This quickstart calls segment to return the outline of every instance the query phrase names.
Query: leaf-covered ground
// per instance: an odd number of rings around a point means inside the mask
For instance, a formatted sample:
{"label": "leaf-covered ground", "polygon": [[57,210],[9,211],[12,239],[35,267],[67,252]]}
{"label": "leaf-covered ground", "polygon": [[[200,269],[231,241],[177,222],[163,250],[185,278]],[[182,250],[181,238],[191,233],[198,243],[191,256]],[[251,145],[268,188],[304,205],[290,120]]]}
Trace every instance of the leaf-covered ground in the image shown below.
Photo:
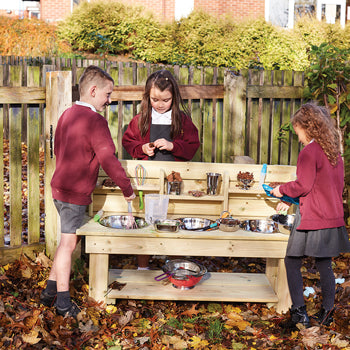
{"label": "leaf-covered ground", "polygon": [[[39,304],[39,296],[48,276],[51,262],[42,252],[34,262],[24,256],[15,263],[0,267],[0,349],[7,349],[165,349],[350,349],[349,338],[349,295],[350,285],[349,272],[350,254],[344,255],[334,260],[334,268],[337,278],[344,279],[343,283],[337,285],[335,321],[330,327],[314,327],[293,332],[284,330],[280,325],[285,316],[277,313],[265,304],[253,303],[228,303],[118,300],[115,305],[102,306],[88,296],[87,269],[83,259],[76,261],[72,275],[71,294],[83,311],[77,320],[56,315],[54,308],[45,307]],[[260,272],[264,267],[264,260],[203,258],[201,262],[211,271]],[[316,293],[306,298],[308,312],[313,313],[320,307],[319,290],[319,280],[311,259],[306,259],[304,271],[305,286],[314,286]],[[134,256],[112,256],[112,267],[121,267],[136,268]],[[152,266],[162,266],[162,258],[153,257]]]}

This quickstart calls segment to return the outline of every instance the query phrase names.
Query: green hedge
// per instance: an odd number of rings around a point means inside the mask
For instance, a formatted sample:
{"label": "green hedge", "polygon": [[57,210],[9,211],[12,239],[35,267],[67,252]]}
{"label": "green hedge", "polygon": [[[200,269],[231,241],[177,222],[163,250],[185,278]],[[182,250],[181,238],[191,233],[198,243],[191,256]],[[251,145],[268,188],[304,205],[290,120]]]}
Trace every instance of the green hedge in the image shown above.
{"label": "green hedge", "polygon": [[342,48],[348,48],[350,44],[350,30],[348,25],[344,29],[338,24],[332,25],[309,18],[303,18],[298,21],[293,30],[276,27],[262,19],[237,21],[232,19],[224,19],[219,21],[210,15],[195,11],[186,18],[166,24],[158,21],[152,14],[148,13],[141,7],[135,7],[127,6],[117,2],[101,1],[83,2],[65,21],[61,22],[58,28],[59,39],[71,45],[72,50],[108,55],[127,54],[136,59],[154,63],[160,63],[209,66],[220,66],[240,68],[257,68],[291,70],[303,70],[309,65],[308,56],[308,51],[311,45],[318,45],[325,41]]}

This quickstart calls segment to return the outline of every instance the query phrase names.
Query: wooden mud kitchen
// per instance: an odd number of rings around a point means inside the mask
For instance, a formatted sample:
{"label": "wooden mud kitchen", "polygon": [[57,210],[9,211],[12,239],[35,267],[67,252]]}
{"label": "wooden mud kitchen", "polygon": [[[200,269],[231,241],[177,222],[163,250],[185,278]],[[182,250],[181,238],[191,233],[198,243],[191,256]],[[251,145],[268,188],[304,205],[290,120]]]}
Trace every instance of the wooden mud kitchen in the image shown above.
{"label": "wooden mud kitchen", "polygon": [[[130,229],[119,229],[103,226],[92,218],[101,209],[105,215],[128,215],[128,206],[119,188],[104,186],[106,175],[101,169],[98,183],[94,192],[87,222],[77,231],[78,235],[85,236],[85,249],[89,257],[89,282],[90,294],[95,300],[111,303],[120,298],[163,300],[209,301],[226,302],[253,302],[272,303],[278,312],[286,312],[291,305],[284,264],[284,258],[289,234],[277,233],[263,233],[240,229],[230,233],[219,229],[204,231],[181,229],[176,232],[157,232],[152,224],[142,228]],[[153,193],[160,194],[167,194],[167,176],[174,171],[180,173],[182,181],[180,194],[169,194],[167,218],[172,219],[191,217],[217,220],[225,210],[230,212],[231,216],[241,221],[252,219],[265,219],[276,213],[275,209],[278,199],[268,197],[259,183],[262,165],[218,163],[170,162],[123,160],[122,165],[130,178],[136,194],[142,191],[144,195]],[[175,288],[171,283],[165,284],[153,279],[164,272],[160,270],[109,269],[109,254],[141,255],[139,254],[167,256],[170,260],[173,256],[194,257],[198,256],[266,258],[266,273],[244,273],[208,272],[194,288],[185,290]],[[292,166],[268,165],[265,183],[294,181],[296,174],[296,167]],[[216,195],[207,195],[207,172],[220,173],[220,180]],[[236,178],[239,172],[253,174],[254,181],[249,189],[241,189]],[[145,218],[145,209],[140,210],[138,196],[132,203],[133,216]],[[114,281],[125,283],[124,288],[108,290],[108,285]],[[142,165],[144,169],[144,180],[139,182],[136,170],[137,165]],[[194,196],[190,191],[199,191],[206,193],[201,196]]]}

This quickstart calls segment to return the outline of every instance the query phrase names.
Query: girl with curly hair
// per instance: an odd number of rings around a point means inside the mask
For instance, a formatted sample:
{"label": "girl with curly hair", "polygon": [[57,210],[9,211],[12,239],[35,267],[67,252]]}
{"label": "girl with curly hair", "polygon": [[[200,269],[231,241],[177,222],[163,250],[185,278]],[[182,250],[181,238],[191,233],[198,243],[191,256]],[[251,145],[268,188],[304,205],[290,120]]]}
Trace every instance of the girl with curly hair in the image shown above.
{"label": "girl with curly hair", "polygon": [[[310,320],[306,310],[303,293],[303,280],[301,272],[302,260],[305,256],[314,257],[316,267],[320,274],[320,280],[322,295],[322,307],[312,318],[319,324],[330,325],[333,320],[335,293],[335,279],[332,267],[332,257],[336,257],[341,253],[350,251],[349,238],[345,227],[342,195],[344,184],[344,165],[340,153],[340,146],[339,135],[327,109],[312,103],[306,103],[296,112],[291,121],[295,132],[304,147],[298,156],[297,167],[297,179],[274,188],[270,193],[278,198],[284,195],[292,197],[299,197],[299,204],[289,239],[286,253],[285,262],[288,284],[292,302],[292,306],[290,310],[291,319],[284,325],[293,329],[299,323],[306,327],[310,327]],[[289,205],[281,201],[277,206],[277,211],[286,210]]]}

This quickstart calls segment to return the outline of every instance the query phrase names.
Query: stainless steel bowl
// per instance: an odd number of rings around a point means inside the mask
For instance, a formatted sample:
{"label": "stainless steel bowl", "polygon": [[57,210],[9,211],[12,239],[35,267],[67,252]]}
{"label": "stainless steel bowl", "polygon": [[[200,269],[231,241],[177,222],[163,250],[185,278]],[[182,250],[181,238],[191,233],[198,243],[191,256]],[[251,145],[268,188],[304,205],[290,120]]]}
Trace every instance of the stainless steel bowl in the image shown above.
{"label": "stainless steel bowl", "polygon": [[179,231],[179,229],[181,222],[178,220],[167,219],[165,220],[156,220],[154,224],[156,231],[161,232],[175,232]]}
{"label": "stainless steel bowl", "polygon": [[180,228],[184,230],[195,230],[208,229],[211,225],[215,223],[215,221],[209,219],[201,218],[190,217],[187,217],[183,218],[178,218],[178,219],[181,223]]}
{"label": "stainless steel bowl", "polygon": [[241,228],[240,227],[241,222],[239,220],[229,217],[231,218],[220,218],[218,221],[220,230],[230,232],[234,232]]}
{"label": "stainless steel bowl", "polygon": [[[111,216],[106,216],[101,218],[99,221],[100,224],[107,227],[111,228],[122,229],[131,229],[130,224],[130,217],[127,215],[109,215]],[[132,229],[139,229],[148,226],[147,222],[142,218],[140,217],[133,217],[134,219],[135,225],[132,225]]]}
{"label": "stainless steel bowl", "polygon": [[279,214],[275,214],[270,217],[270,219],[271,219],[278,224],[279,231],[282,233],[286,234],[290,234],[290,231],[292,226],[294,222],[295,216],[294,214],[284,215]]}
{"label": "stainless steel bowl", "polygon": [[279,233],[278,226],[278,224],[272,220],[246,220],[241,223],[241,228],[247,231],[257,232],[262,233]]}

